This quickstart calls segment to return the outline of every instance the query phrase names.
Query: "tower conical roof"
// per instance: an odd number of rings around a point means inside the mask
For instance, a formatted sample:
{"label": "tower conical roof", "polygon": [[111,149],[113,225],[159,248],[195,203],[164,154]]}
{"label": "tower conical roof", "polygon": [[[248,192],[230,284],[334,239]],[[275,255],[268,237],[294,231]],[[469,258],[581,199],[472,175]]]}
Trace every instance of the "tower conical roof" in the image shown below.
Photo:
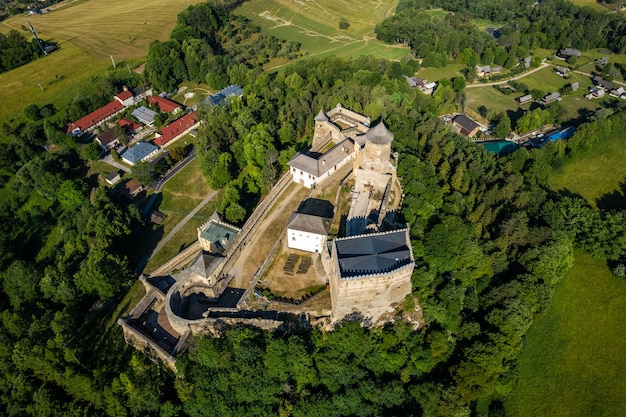
{"label": "tower conical roof", "polygon": [[388,130],[383,121],[382,121],[375,126],[370,128],[365,134],[366,140],[375,144],[382,145],[389,144],[395,138],[392,132]]}
{"label": "tower conical roof", "polygon": [[318,114],[315,116],[314,120],[318,122],[322,122],[327,121],[329,120],[325,113],[324,114],[323,110],[320,110]]}

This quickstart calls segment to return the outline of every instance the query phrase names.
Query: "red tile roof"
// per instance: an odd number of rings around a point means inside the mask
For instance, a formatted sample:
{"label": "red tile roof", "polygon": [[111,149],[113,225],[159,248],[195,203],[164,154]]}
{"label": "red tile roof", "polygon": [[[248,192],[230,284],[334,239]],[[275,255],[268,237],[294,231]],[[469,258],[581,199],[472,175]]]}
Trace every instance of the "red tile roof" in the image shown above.
{"label": "red tile roof", "polygon": [[198,120],[196,112],[193,112],[186,115],[166,126],[155,134],[159,137],[154,140],[155,145],[162,147],[169,142],[182,134],[188,129],[192,127]]}
{"label": "red tile roof", "polygon": [[122,92],[116,95],[115,97],[123,101],[132,97],[133,97],[132,93],[128,91],[122,91]]}
{"label": "red tile roof", "polygon": [[148,102],[156,104],[160,111],[169,113],[174,111],[182,107],[178,104],[166,98],[158,96],[152,96],[148,98]]}
{"label": "red tile roof", "polygon": [[118,112],[122,110],[124,107],[119,101],[115,100],[81,118],[69,126],[71,127],[70,131],[78,128],[83,131],[99,123]]}
{"label": "red tile roof", "polygon": [[131,121],[125,118],[122,118],[117,122],[119,126],[123,128],[128,133],[132,133],[142,127],[141,124]]}

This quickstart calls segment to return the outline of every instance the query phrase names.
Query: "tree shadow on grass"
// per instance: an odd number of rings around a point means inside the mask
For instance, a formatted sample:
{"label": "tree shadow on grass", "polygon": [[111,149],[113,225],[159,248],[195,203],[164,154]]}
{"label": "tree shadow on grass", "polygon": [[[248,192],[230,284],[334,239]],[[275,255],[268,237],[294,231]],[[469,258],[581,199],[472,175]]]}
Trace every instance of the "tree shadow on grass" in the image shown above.
{"label": "tree shadow on grass", "polygon": [[626,179],[620,182],[618,189],[612,192],[605,194],[596,200],[596,204],[599,209],[606,210],[618,210],[626,208]]}

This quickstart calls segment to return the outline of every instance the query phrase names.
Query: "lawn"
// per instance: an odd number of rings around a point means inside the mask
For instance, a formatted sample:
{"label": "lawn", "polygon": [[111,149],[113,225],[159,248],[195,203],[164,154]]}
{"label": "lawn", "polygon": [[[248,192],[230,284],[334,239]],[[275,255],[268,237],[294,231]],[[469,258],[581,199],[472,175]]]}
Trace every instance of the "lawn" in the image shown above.
{"label": "lawn", "polygon": [[595,206],[603,196],[613,196],[600,200],[600,206],[608,208],[622,208],[624,203],[623,186],[626,181],[626,166],[623,162],[626,157],[626,130],[621,133],[623,134],[605,138],[602,142],[585,153],[578,155],[564,163],[549,180],[550,188],[557,190],[566,189],[582,196]]}
{"label": "lawn", "polygon": [[53,12],[41,15],[15,16],[0,23],[0,32],[5,33],[12,29],[16,29],[28,37],[27,22],[31,22],[42,39],[58,43],[60,49],[45,57],[0,75],[0,95],[3,99],[0,105],[0,120],[11,118],[28,104],[34,102],[40,104],[53,103],[58,106],[62,106],[83,90],[93,76],[103,75],[112,70],[110,54],[122,70],[135,67],[147,54],[149,44],[156,39],[165,40],[173,27],[178,13],[199,0],[177,0],[166,2],[158,0],[147,0],[139,2],[131,2],[120,0],[89,0],[74,3]]}
{"label": "lawn", "polygon": [[[346,58],[363,55],[373,55],[380,58],[393,59],[400,59],[409,54],[409,49],[385,44],[375,39],[374,27],[379,22],[393,13],[397,4],[396,0],[382,0],[375,3],[364,2],[359,3],[342,0],[335,1],[325,0],[304,3],[296,0],[259,0],[244,3],[234,12],[248,18],[261,27],[263,32],[280,38],[300,42],[304,57],[334,55]],[[350,24],[347,29],[342,30],[338,27],[341,19],[345,19]],[[284,65],[284,61],[272,64],[274,68]]]}
{"label": "lawn", "polygon": [[[570,0],[572,3],[580,7],[589,7],[596,10],[596,11],[607,12],[611,10],[612,10],[612,8],[610,9],[601,5],[595,0]],[[618,3],[614,5],[618,5],[620,3]]]}
{"label": "lawn", "polygon": [[427,79],[429,81],[438,81],[444,78],[448,78],[450,79],[462,75],[460,71],[466,66],[462,64],[449,64],[442,68],[423,68],[418,71],[417,75],[421,78]]}
{"label": "lawn", "polygon": [[533,417],[537,416],[566,417],[617,416],[623,415],[626,402],[626,357],[623,351],[626,344],[626,334],[623,330],[623,324],[626,320],[626,280],[615,277],[611,274],[604,261],[595,259],[583,254],[577,254],[573,268],[555,288],[552,304],[547,313],[532,325],[526,337],[526,345],[519,359],[519,380],[509,397],[504,401],[507,417]]}

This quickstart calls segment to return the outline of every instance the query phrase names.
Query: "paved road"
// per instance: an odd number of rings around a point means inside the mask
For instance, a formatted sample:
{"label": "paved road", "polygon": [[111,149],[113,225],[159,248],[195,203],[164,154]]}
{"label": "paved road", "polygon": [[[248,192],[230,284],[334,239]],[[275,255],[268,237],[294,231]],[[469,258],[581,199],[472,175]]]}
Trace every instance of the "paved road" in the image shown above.
{"label": "paved road", "polygon": [[160,191],[163,186],[170,179],[191,162],[195,159],[196,154],[196,150],[197,149],[193,148],[189,155],[179,164],[176,166],[157,182],[153,187],[156,191]]}
{"label": "paved road", "polygon": [[159,242],[153,251],[150,256],[151,257],[164,247],[181,228],[207,204],[217,195],[217,191],[214,191],[210,194],[201,202],[184,218],[172,229],[168,235]]}
{"label": "paved road", "polygon": [[116,162],[110,154],[107,154],[103,159],[102,157],[102,161],[112,166],[113,167],[123,171],[127,173],[131,172],[130,168],[120,163]]}
{"label": "paved road", "polygon": [[550,66],[551,64],[546,63],[542,63],[539,67],[536,68],[516,76],[503,80],[495,82],[487,83],[483,83],[467,85],[465,88],[477,88],[487,86],[491,86],[495,85],[504,84],[511,80],[516,80],[527,76],[542,69]]}

